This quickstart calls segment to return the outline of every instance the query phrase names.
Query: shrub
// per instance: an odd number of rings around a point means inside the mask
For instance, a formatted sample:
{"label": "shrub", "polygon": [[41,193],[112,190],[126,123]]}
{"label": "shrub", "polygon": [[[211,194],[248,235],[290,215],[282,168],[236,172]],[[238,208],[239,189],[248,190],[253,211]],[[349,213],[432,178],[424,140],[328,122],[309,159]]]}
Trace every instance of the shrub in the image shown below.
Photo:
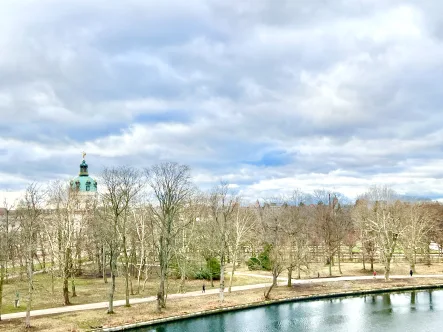
{"label": "shrub", "polygon": [[246,262],[249,270],[267,270],[267,271],[271,270],[271,262],[269,256],[270,251],[273,247],[269,244],[265,244],[263,251],[257,256],[259,257],[252,257]]}
{"label": "shrub", "polygon": [[260,261],[255,257],[251,257],[246,263],[248,267],[249,270],[261,270],[262,268]]}
{"label": "shrub", "polygon": [[197,279],[204,279],[209,280],[211,277],[211,273],[212,275],[212,279],[215,280],[219,280],[220,278],[220,272],[221,268],[220,263],[218,259],[213,257],[206,260],[206,266],[202,268],[201,268],[194,274],[194,278]]}

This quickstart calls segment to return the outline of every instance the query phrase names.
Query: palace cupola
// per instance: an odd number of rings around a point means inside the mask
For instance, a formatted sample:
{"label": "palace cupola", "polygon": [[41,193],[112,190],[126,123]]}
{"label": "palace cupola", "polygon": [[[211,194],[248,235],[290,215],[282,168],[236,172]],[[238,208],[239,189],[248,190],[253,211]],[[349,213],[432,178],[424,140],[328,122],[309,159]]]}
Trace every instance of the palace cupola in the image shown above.
{"label": "palace cupola", "polygon": [[91,177],[89,175],[88,169],[88,165],[85,160],[85,155],[87,154],[83,152],[82,157],[83,155],[83,159],[80,165],[80,168],[79,175],[70,181],[70,186],[71,190],[76,191],[82,193],[90,192],[95,193],[97,192],[97,181]]}

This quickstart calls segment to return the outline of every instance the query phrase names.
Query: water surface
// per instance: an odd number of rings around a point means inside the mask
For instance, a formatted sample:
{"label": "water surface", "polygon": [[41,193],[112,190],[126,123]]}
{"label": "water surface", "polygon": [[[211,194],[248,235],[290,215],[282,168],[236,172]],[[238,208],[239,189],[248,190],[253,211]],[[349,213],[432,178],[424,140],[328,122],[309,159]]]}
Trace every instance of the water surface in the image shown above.
{"label": "water surface", "polygon": [[418,332],[443,331],[443,290],[430,291],[410,292],[391,294],[382,294],[358,297],[316,301],[287,303],[212,315],[138,329],[135,331],[164,332],[203,332],[207,331],[216,332],[265,332],[298,331],[321,331],[334,332],[357,331],[381,331]]}

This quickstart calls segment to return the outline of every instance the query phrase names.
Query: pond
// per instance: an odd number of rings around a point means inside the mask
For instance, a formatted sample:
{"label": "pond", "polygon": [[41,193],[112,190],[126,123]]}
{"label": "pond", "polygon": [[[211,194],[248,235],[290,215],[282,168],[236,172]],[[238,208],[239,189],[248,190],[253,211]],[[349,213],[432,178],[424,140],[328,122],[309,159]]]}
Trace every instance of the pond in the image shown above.
{"label": "pond", "polygon": [[295,331],[324,331],[333,332],[356,331],[390,331],[413,332],[441,331],[443,327],[443,290],[429,290],[425,291],[398,293],[387,293],[357,297],[340,298],[305,302],[297,302],[278,304],[243,310],[211,315],[137,329],[132,331],[155,332],[203,332],[207,331],[216,332],[260,332]]}

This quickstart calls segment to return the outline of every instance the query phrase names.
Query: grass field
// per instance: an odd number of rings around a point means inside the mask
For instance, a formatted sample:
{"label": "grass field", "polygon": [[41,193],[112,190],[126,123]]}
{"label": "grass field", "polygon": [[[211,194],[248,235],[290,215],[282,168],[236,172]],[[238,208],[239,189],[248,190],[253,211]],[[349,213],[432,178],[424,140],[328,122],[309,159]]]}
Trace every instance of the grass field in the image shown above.
{"label": "grass field", "polygon": [[[55,278],[54,293],[52,293],[51,281],[51,276],[46,273],[34,275],[34,298],[32,306],[33,309],[43,309],[61,306],[63,305],[62,287],[62,280],[59,278]],[[72,305],[107,301],[108,297],[109,283],[105,284],[101,278],[83,277],[78,277],[76,280],[76,292],[78,296],[70,298]],[[27,291],[27,282],[15,279],[4,285],[3,309],[2,309],[3,314],[24,311]],[[369,264],[366,265],[367,270],[362,270],[362,263],[342,263],[341,265],[343,276],[351,276],[372,275]],[[301,278],[316,278],[319,272],[321,277],[326,277],[329,273],[328,266],[323,264],[311,264],[309,271],[303,270],[301,274]],[[156,294],[158,287],[158,281],[154,276],[145,284],[145,291],[141,290],[139,294],[135,294],[129,297],[133,298],[152,296]],[[233,286],[263,283],[269,281],[263,278],[247,276],[235,275],[233,281]],[[443,274],[443,264],[434,264],[430,266],[419,264],[416,268],[418,274]],[[391,275],[408,275],[409,271],[409,264],[403,263],[392,263]],[[115,300],[124,299],[124,279],[121,277],[116,279],[116,285]],[[202,289],[203,280],[188,280],[186,283],[186,291],[193,291]],[[170,279],[168,286],[168,293],[178,293],[180,280]],[[270,276],[272,274],[268,271],[249,271],[246,267],[242,266],[236,271]],[[21,305],[18,309],[13,307],[16,291],[20,294]],[[379,275],[383,274],[383,266],[377,262],[374,267]],[[333,276],[340,276],[337,264],[332,268]],[[134,294],[137,291],[137,282],[133,279]],[[283,271],[280,276],[287,277],[287,271]],[[229,276],[226,276],[226,280],[225,285],[228,286]],[[218,281],[214,281],[214,287],[218,287]],[[298,277],[295,270],[292,278]],[[205,282],[207,288],[210,288],[209,282]]]}
{"label": "grass field", "polygon": [[[55,292],[52,294],[51,277],[49,274],[43,273],[34,275],[34,298],[32,306],[33,310],[63,306],[62,285],[62,281],[59,277],[55,281]],[[76,279],[76,292],[78,296],[70,298],[72,305],[107,301],[109,288],[110,283],[105,284],[101,278],[82,278],[80,277]],[[25,311],[26,305],[26,299],[28,286],[26,281],[20,281],[17,278],[4,285],[3,314]],[[151,296],[156,294],[158,289],[158,280],[154,278],[148,281],[145,286],[145,291],[141,290],[139,294],[130,295],[131,298],[135,298]],[[245,276],[234,276],[233,283],[234,286],[260,283],[264,282],[262,278],[257,278]],[[116,278],[116,285],[115,300],[125,299],[124,277]],[[186,283],[186,291],[193,291],[202,289],[203,280],[188,280]],[[168,287],[168,293],[178,293],[180,280],[170,279]],[[16,291],[18,291],[20,295],[21,304],[19,308],[13,307]],[[137,288],[137,281],[133,279],[134,294]],[[214,281],[214,287],[218,287],[218,281]],[[207,288],[211,288],[209,282],[205,282]],[[224,283],[227,287],[228,282]]]}

